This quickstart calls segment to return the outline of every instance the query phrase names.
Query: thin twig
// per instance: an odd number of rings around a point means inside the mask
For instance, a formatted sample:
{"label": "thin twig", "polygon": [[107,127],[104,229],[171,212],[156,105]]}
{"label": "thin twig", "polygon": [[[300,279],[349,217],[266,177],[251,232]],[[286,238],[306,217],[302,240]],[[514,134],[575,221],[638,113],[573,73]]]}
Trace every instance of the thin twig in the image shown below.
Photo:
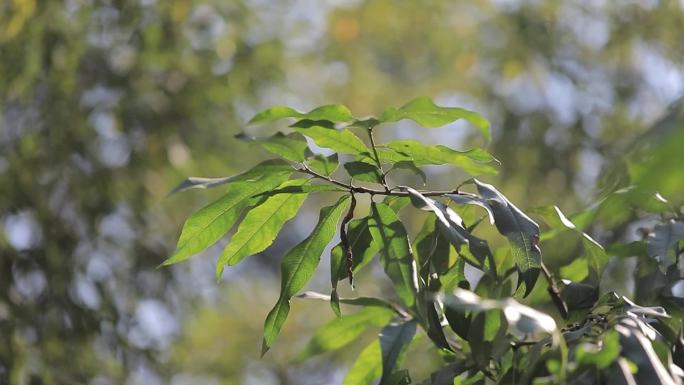
{"label": "thin twig", "polygon": [[[406,191],[402,191],[391,189],[384,190],[368,188],[360,186],[355,186],[351,184],[347,184],[322,174],[320,174],[310,168],[307,165],[303,164],[295,170],[312,176],[343,188],[354,193],[376,195],[393,196],[406,197],[411,195]],[[469,193],[461,192],[456,189],[452,190],[442,191],[418,191],[425,196],[443,196],[447,194],[470,195]]]}
{"label": "thin twig", "polygon": [[543,273],[548,283],[547,291],[550,296],[552,301],[561,315],[563,319],[567,319],[568,315],[568,309],[567,305],[562,298],[556,282],[553,276],[542,261],[541,265]]}
{"label": "thin twig", "polygon": [[372,128],[374,127],[370,126],[366,129],[370,140],[371,146],[373,153],[374,159],[380,172],[381,181],[384,188],[386,192],[390,191],[389,187],[386,181],[386,175],[382,167],[377,150],[374,138]]}

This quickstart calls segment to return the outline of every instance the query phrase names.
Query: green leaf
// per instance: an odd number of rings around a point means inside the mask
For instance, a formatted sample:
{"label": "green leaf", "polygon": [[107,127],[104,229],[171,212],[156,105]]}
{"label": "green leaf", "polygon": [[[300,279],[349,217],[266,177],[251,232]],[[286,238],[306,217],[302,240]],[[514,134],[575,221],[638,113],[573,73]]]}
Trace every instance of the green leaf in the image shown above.
{"label": "green leaf", "polygon": [[188,177],[168,194],[170,195],[191,189],[203,189],[215,187],[233,182],[255,180],[267,175],[274,174],[288,174],[293,171],[292,166],[280,159],[272,159],[260,163],[248,171],[228,177],[218,178]]}
{"label": "green leaf", "polygon": [[[381,307],[389,309],[393,311],[395,309],[393,305],[381,299],[374,297],[356,297],[354,298],[339,298],[339,302],[347,305],[360,306],[370,306]],[[298,295],[297,294],[297,298],[308,299],[322,300],[327,301],[331,301],[331,297],[323,294],[311,291],[307,291],[303,293]]]}
{"label": "green leaf", "polygon": [[363,141],[348,129],[337,130],[327,122],[305,120],[298,122],[291,126],[298,132],[311,138],[318,146],[331,149],[339,153],[348,154],[357,154],[370,151],[363,142]]}
{"label": "green leaf", "polygon": [[278,301],[265,320],[264,331],[264,337],[262,347],[262,356],[269,350],[280,331],[287,317],[290,307],[290,299],[305,286],[312,276],[320,260],[320,257],[326,246],[334,236],[337,229],[337,224],[346,208],[349,197],[345,194],[336,204],[323,208],[320,213],[319,222],[308,237],[293,248],[286,254],[281,263],[281,293]]}
{"label": "green leaf", "polygon": [[382,375],[383,371],[381,347],[379,340],[375,340],[365,348],[360,354],[350,369],[344,380],[343,385],[373,385],[374,381]]}
{"label": "green leaf", "polygon": [[580,236],[585,252],[585,257],[590,268],[590,279],[592,283],[598,285],[603,270],[608,261],[608,257],[603,247],[589,235],[581,230],[568,218],[564,214],[557,206],[548,206],[539,208],[533,210],[533,212],[540,215],[549,226],[557,233],[563,230],[571,230]]}
{"label": "green leaf", "polygon": [[380,248],[380,262],[386,273],[392,281],[398,296],[409,309],[415,305],[418,291],[417,274],[406,231],[396,214],[390,207],[382,203],[372,203],[372,215],[369,225],[371,235]]}
{"label": "green leaf", "polygon": [[[271,196],[262,203],[248,211],[245,217],[225,248],[217,263],[216,270],[217,281],[221,276],[225,265],[233,266],[239,263],[246,257],[261,252],[271,245],[284,224],[294,217],[307,197],[306,193],[299,194],[279,194]],[[285,188],[291,186],[300,187],[308,183],[309,179],[288,180],[277,188]]]}
{"label": "green leaf", "polygon": [[340,349],[355,340],[369,327],[374,326],[381,327],[389,323],[394,315],[393,311],[389,309],[380,307],[367,307],[356,313],[336,318],[326,324],[316,331],[313,337],[306,347],[298,356],[297,361],[302,361],[315,355],[329,351]]}
{"label": "green leaf", "polygon": [[415,140],[396,140],[388,143],[383,147],[379,148],[379,156],[381,161],[391,163],[406,161],[410,161],[418,167],[426,165],[434,165],[451,164],[459,167],[468,173],[474,176],[485,174],[496,174],[497,170],[488,163],[497,162],[495,158],[483,149],[473,149],[466,151],[457,151],[442,145],[427,145]]}
{"label": "green leaf", "polygon": [[293,169],[289,169],[286,173],[283,172],[264,176],[253,181],[235,182],[229,185],[226,194],[198,211],[189,217],[185,222],[174,254],[163,263],[163,265],[171,265],[187,259],[210,246],[221,238],[238,220],[243,209],[252,203],[249,198],[264,191],[269,191],[284,181]]}
{"label": "green leaf", "polygon": [[525,297],[532,291],[538,277],[541,266],[541,252],[538,245],[539,239],[539,226],[491,185],[483,183],[475,179],[474,182],[477,187],[480,197],[452,194],[448,195],[451,199],[460,204],[475,204],[487,208],[499,232],[507,238],[511,244],[511,250],[517,267],[519,271],[520,280],[519,285],[525,282]]}
{"label": "green leaf", "polygon": [[381,385],[385,384],[390,377],[403,363],[406,351],[416,332],[416,321],[409,321],[401,323],[388,325],[382,330],[379,336],[382,354],[382,375],[380,383]]}
{"label": "green leaf", "polygon": [[348,162],[343,165],[346,170],[353,180],[360,181],[375,183],[382,183],[381,176],[378,169],[376,165],[367,163],[362,161],[354,161],[352,162]]}
{"label": "green leaf", "polygon": [[335,153],[327,157],[322,155],[318,154],[306,159],[306,164],[315,171],[319,173],[324,175],[329,176],[337,169],[339,163],[338,159],[338,155],[339,154]]}
{"label": "green leaf", "polygon": [[292,108],[284,106],[278,106],[272,107],[256,114],[247,124],[253,124],[269,122],[285,118],[292,118],[316,120],[327,120],[333,122],[343,122],[350,121],[354,118],[348,108],[342,105],[326,105],[314,109],[306,113],[300,112]]}
{"label": "green leaf", "polygon": [[[379,250],[379,246],[373,239],[369,230],[369,218],[351,220],[348,225],[348,239],[352,251],[353,259],[352,272],[356,273],[369,263]],[[337,244],[331,251],[331,281],[334,288],[337,286],[337,282],[348,277],[348,273],[344,259],[344,254],[341,244]]]}
{"label": "green leaf", "polygon": [[419,176],[424,186],[426,185],[427,181],[427,176],[424,171],[419,168],[413,161],[403,160],[397,162],[393,164],[391,169],[387,172],[398,169],[408,170]]}
{"label": "green leaf", "polygon": [[453,122],[457,120],[464,119],[478,128],[480,132],[487,142],[491,141],[490,123],[484,117],[477,113],[463,108],[447,107],[441,107],[436,105],[430,98],[424,97],[418,97],[405,105],[397,109],[392,107],[386,109],[379,119],[382,122],[395,122],[404,119],[409,119],[414,121],[424,127],[429,128],[440,127]]}
{"label": "green leaf", "polygon": [[656,257],[661,261],[673,262],[673,258],[669,258],[669,254],[674,254],[671,249],[676,244],[682,239],[684,239],[684,222],[671,220],[669,222],[656,225],[653,232],[649,234],[647,246],[648,255]]}
{"label": "green leaf", "polygon": [[250,141],[258,144],[266,150],[285,159],[296,162],[303,162],[308,153],[308,145],[305,138],[300,134],[295,132],[286,135],[279,132],[268,138],[256,138],[250,137],[243,133],[236,135],[237,140],[238,139]]}
{"label": "green leaf", "polygon": [[496,269],[493,263],[493,258],[487,242],[472,235],[463,226],[463,222],[461,218],[457,213],[447,206],[440,202],[424,196],[419,192],[411,188],[401,188],[408,191],[412,204],[416,207],[423,210],[432,211],[435,215],[437,219],[437,224],[441,233],[466,259],[471,264],[481,269],[484,268],[486,260],[490,260],[490,266],[493,275],[496,275]]}
{"label": "green leaf", "polygon": [[[314,185],[310,184],[306,184],[304,185],[300,185],[280,186],[272,190],[268,191],[255,195],[255,197],[271,197],[277,195],[289,194],[294,195],[305,195],[314,192],[343,192],[347,193],[350,191],[342,189],[338,186],[333,185],[329,184],[318,184]],[[309,182],[313,179],[308,179]]]}

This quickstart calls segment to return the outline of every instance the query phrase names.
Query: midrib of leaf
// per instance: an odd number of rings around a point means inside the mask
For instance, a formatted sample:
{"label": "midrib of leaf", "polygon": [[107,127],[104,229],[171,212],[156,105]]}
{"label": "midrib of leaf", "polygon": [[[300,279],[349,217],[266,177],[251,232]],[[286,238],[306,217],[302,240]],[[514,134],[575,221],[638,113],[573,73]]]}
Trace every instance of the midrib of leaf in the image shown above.
{"label": "midrib of leaf", "polygon": [[[259,225],[255,227],[255,229],[252,233],[243,243],[233,254],[233,256],[236,255],[246,247],[247,247],[254,237],[264,225],[270,221],[274,217],[278,214],[277,210],[281,208],[291,201],[292,199],[297,197],[293,194],[291,194],[276,208],[265,220],[261,221]],[[230,258],[225,263],[230,265]]]}
{"label": "midrib of leaf", "polygon": [[[205,230],[209,227],[219,218],[232,209],[240,204],[244,203],[244,200],[240,200],[235,202],[230,206],[224,208],[214,215],[206,225],[207,226],[193,226],[192,228],[193,230],[199,228],[197,231],[194,231],[191,233],[187,235],[189,236],[182,238],[187,241],[183,243],[186,244],[188,239],[196,237],[199,233]],[[246,185],[252,185],[251,191],[248,196],[254,195],[250,193],[256,191],[261,187],[257,182],[252,183],[246,183]]]}
{"label": "midrib of leaf", "polygon": [[345,197],[332,207],[325,217],[320,220],[321,226],[316,226],[307,241],[296,263],[295,268],[285,284],[281,293],[281,301],[283,294],[287,292],[290,297],[292,293],[289,293],[293,279],[297,275],[301,268],[303,262],[309,250],[316,239],[325,226],[327,228],[329,216],[333,215],[337,208],[341,205],[346,201]]}

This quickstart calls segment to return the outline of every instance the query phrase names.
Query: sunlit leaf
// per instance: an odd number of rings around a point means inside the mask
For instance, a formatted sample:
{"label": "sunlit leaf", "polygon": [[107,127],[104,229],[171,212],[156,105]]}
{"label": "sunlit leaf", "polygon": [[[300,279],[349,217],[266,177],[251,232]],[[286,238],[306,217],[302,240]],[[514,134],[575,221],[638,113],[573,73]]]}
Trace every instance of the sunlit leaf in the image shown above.
{"label": "sunlit leaf", "polygon": [[[372,306],[381,307],[394,310],[393,305],[379,298],[373,297],[358,297],[354,298],[339,298],[340,303],[356,306]],[[326,301],[330,301],[331,297],[327,295],[311,291],[306,291],[296,296],[297,298],[321,300]]]}
{"label": "sunlit leaf", "polygon": [[[295,194],[284,193],[271,196],[260,204],[249,210],[235,233],[226,246],[217,263],[216,270],[217,280],[221,277],[225,265],[236,265],[246,257],[261,252],[271,245],[285,223],[294,217],[307,197],[307,193]],[[291,186],[301,186],[308,183],[307,179],[288,180],[277,188],[285,188]]]}
{"label": "sunlit leaf", "polygon": [[419,97],[399,108],[395,108],[391,107],[386,109],[379,119],[382,122],[395,122],[404,119],[410,119],[427,128],[440,127],[458,120],[463,119],[476,126],[487,142],[491,141],[490,124],[484,117],[477,113],[462,108],[437,106],[430,98],[424,97]]}
{"label": "sunlit leaf", "polygon": [[343,382],[343,385],[372,385],[376,379],[382,376],[383,370],[381,346],[379,340],[374,340],[371,344],[366,347],[359,355],[347,374]]}
{"label": "sunlit leaf", "polygon": [[427,145],[415,140],[398,140],[387,143],[384,147],[380,147],[379,156],[383,162],[393,163],[400,162],[412,162],[415,166],[451,164],[459,167],[473,176],[484,174],[496,174],[497,170],[490,163],[496,162],[496,159],[484,150],[480,149],[473,149],[466,151],[457,151],[442,145]]}
{"label": "sunlit leaf", "polygon": [[259,145],[268,151],[287,160],[298,162],[302,162],[306,158],[308,150],[308,145],[305,138],[300,134],[295,132],[286,135],[279,132],[268,138],[256,138],[250,137],[243,133],[236,135],[236,138],[253,142]]}
{"label": "sunlit leaf", "polygon": [[264,326],[264,338],[262,348],[262,355],[267,352],[276,338],[286,319],[290,309],[290,300],[297,292],[303,288],[310,279],[320,260],[321,255],[327,245],[333,237],[337,229],[337,224],[346,207],[349,198],[345,195],[336,204],[321,209],[319,222],[308,237],[293,248],[283,257],[281,268],[281,293],[278,301],[267,317]]}
{"label": "sunlit leaf", "polygon": [[304,120],[296,123],[291,126],[298,132],[311,138],[318,146],[331,149],[339,153],[346,154],[356,154],[369,151],[361,139],[348,129],[338,130],[325,122]]}
{"label": "sunlit leaf", "polygon": [[369,223],[369,228],[373,239],[380,249],[380,262],[385,271],[392,281],[397,294],[404,304],[411,309],[415,304],[418,290],[417,275],[415,263],[411,254],[411,250],[406,232],[396,213],[388,206],[382,203],[373,203],[371,219]]}
{"label": "sunlit leaf", "polygon": [[262,162],[251,169],[242,173],[228,177],[218,178],[190,177],[182,182],[170,192],[170,195],[191,189],[203,189],[215,187],[233,182],[256,180],[264,176],[272,174],[288,174],[292,172],[292,166],[283,160],[275,159]]}
{"label": "sunlit leaf", "polygon": [[336,318],[326,324],[317,330],[312,339],[298,356],[297,360],[301,361],[315,355],[328,351],[340,349],[358,338],[368,328],[372,326],[383,327],[391,320],[394,315],[393,311],[389,309],[380,307],[366,307],[356,313]]}
{"label": "sunlit leaf", "polygon": [[283,172],[267,175],[252,182],[236,182],[229,185],[226,193],[220,198],[191,215],[185,222],[174,254],[164,262],[164,265],[171,265],[184,260],[200,252],[213,244],[226,234],[239,218],[243,209],[251,204],[249,198],[261,192],[270,190],[282,183],[289,175],[290,169],[287,173]]}
{"label": "sunlit leaf", "polygon": [[275,106],[258,113],[247,124],[253,124],[269,122],[285,118],[292,118],[316,120],[327,120],[333,122],[345,122],[354,119],[348,108],[342,105],[326,105],[314,109],[306,113],[300,112],[292,108],[284,106]]}

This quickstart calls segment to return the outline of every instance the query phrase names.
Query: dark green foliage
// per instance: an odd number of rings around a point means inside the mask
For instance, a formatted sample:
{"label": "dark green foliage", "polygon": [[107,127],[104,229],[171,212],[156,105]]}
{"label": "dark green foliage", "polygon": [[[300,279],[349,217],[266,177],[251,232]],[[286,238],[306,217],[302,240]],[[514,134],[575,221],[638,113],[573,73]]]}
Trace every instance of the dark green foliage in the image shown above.
{"label": "dark green foliage", "polygon": [[[256,115],[249,123],[262,123],[290,117],[298,121],[264,140],[241,135],[288,161],[268,161],[241,175],[220,179],[189,178],[177,190],[228,185],[226,194],[187,219],[178,243],[178,250],[165,264],[177,263],[210,246],[243,218],[218,261],[217,272],[267,248],[287,221],[294,217],[309,193],[320,192],[343,194],[334,205],[323,208],[311,234],[282,257],[281,295],[265,321],[262,355],[271,347],[287,319],[293,297],[329,300],[337,317],[318,330],[297,360],[345,347],[370,328],[381,328],[379,336],[358,355],[343,384],[367,384],[396,385],[416,382],[404,361],[415,337],[426,335],[445,360],[423,384],[538,383],[637,383],[676,384],[681,382],[682,340],[681,298],[673,290],[683,279],[679,261],[684,230],[681,212],[664,210],[662,205],[641,204],[663,216],[642,241],[612,244],[607,251],[584,230],[602,212],[632,199],[630,189],[613,192],[586,211],[567,218],[556,205],[530,210],[549,226],[545,230],[493,186],[473,177],[496,172],[497,160],[484,149],[454,150],[442,145],[430,146],[414,140],[399,140],[377,145],[372,132],[380,124],[409,118],[429,129],[463,118],[478,128],[487,143],[490,139],[489,124],[481,115],[463,109],[438,107],[428,98],[419,98],[400,108],[388,108],[379,116],[357,121],[344,105],[324,106],[305,113],[286,107],[275,107]],[[393,184],[387,173],[397,168],[410,170],[427,182],[421,166],[451,163],[472,176],[447,191],[431,191]],[[394,291],[385,298],[339,298],[338,287],[377,257]],[[602,289],[602,276],[611,258],[637,257],[638,261],[634,274],[638,300],[652,306],[641,306],[614,292]],[[542,245],[564,236],[579,246],[568,254],[573,260],[559,270],[562,280],[556,280],[542,259]],[[310,280],[325,249],[339,230],[341,242],[330,250],[331,296],[308,292],[298,295]],[[413,243],[399,213],[409,202],[417,209],[430,212]],[[549,302],[561,317],[555,318],[515,299],[526,297],[545,285]],[[489,240],[472,234],[485,218],[510,244],[493,252]],[[302,135],[307,136],[317,145],[336,151],[330,156],[313,155]],[[357,193],[371,195],[370,207],[356,208]],[[482,273],[477,283],[466,271],[466,263]],[[341,304],[362,307],[356,312],[343,314]],[[367,134],[367,142],[356,135],[360,130]],[[485,209],[483,217],[468,208]],[[473,183],[474,193],[460,190]],[[659,194],[656,200],[667,206]],[[288,179],[296,172],[298,179]]]}

